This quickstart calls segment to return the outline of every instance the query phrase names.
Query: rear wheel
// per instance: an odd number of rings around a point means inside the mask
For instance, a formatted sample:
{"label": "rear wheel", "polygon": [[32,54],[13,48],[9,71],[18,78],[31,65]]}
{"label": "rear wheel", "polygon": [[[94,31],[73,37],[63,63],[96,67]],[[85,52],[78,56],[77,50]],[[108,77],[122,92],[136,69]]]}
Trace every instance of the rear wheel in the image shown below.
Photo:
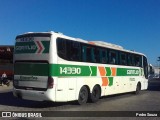
{"label": "rear wheel", "polygon": [[86,103],[88,99],[88,92],[87,87],[83,86],[80,90],[78,99],[78,103],[81,105]]}
{"label": "rear wheel", "polygon": [[91,102],[97,102],[99,99],[101,95],[101,90],[99,86],[97,85],[95,86],[94,87],[91,94]]}

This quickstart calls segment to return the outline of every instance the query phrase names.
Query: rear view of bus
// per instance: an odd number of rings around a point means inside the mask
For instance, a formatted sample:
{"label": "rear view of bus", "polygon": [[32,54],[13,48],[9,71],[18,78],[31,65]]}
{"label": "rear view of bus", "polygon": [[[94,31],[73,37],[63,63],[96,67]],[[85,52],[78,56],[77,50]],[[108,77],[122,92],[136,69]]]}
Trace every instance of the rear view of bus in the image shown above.
{"label": "rear view of bus", "polygon": [[[13,92],[14,96],[24,99],[35,100],[41,101],[44,100],[50,100],[54,101],[54,97],[55,93],[52,91],[54,91],[53,82],[54,82],[53,78],[49,76],[49,60],[50,62],[49,53],[50,49],[51,33],[45,32],[47,33],[28,33],[20,35],[17,36],[16,39],[14,55],[14,81],[13,86],[14,84],[14,88]],[[48,97],[50,93],[51,94],[50,97]]]}

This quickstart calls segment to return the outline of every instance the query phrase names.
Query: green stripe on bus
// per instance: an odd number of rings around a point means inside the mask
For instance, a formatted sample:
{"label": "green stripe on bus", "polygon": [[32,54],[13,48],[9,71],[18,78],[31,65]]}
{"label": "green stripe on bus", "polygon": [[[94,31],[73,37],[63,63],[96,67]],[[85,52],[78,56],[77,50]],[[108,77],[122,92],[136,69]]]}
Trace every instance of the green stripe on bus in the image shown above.
{"label": "green stripe on bus", "polygon": [[109,86],[112,86],[113,84],[113,77],[108,77],[109,79]]}
{"label": "green stripe on bus", "polygon": [[44,50],[42,53],[49,53],[49,51],[50,41],[41,41],[45,49]]}
{"label": "green stripe on bus", "polygon": [[111,76],[111,68],[109,67],[105,67],[106,71],[106,76]]}
{"label": "green stripe on bus", "polygon": [[[88,76],[93,75],[96,76],[96,67],[91,67],[91,71],[90,69],[89,66],[86,66],[72,65],[56,64],[51,64],[50,67],[50,71],[49,75],[52,76]],[[93,71],[92,75],[91,73],[92,70]]]}
{"label": "green stripe on bus", "polygon": [[140,69],[124,68],[117,68],[117,76],[139,76],[141,73]]}
{"label": "green stripe on bus", "polygon": [[97,67],[95,66],[90,66],[92,74],[90,75],[93,76],[97,76]]}
{"label": "green stripe on bus", "polygon": [[[84,66],[76,65],[58,64],[48,64],[32,63],[33,64],[27,63],[16,63],[15,66],[15,74],[18,75],[29,75],[46,76],[79,76],[97,76],[99,72],[97,68],[97,66]],[[142,75],[142,69],[128,68],[117,68],[116,72],[116,76],[138,76]],[[109,67],[105,67],[106,72],[106,76],[109,76],[110,80],[111,82],[112,80],[112,78],[110,78],[112,74],[111,73],[111,68]]]}

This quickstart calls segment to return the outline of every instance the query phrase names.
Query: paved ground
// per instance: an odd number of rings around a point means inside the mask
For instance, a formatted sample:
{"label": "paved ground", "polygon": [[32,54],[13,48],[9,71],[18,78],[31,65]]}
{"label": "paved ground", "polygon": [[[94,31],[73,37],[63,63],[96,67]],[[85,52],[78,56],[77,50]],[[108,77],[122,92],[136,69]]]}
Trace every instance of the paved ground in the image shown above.
{"label": "paved ground", "polygon": [[160,90],[160,78],[154,78],[150,80],[149,80],[148,84],[149,82],[148,89],[151,90]]}
{"label": "paved ground", "polygon": [[[97,111],[97,113],[93,112],[93,114],[93,115],[98,114],[100,114],[101,111],[105,112],[110,111],[138,111],[152,111],[152,112],[156,111],[160,111],[160,82],[157,78],[157,80],[149,81],[149,89],[146,91],[141,91],[140,95],[135,95],[131,93],[126,94],[114,95],[101,98],[97,103],[86,103],[88,104],[82,106],[78,105],[77,106],[74,102],[62,103],[40,102],[24,100],[13,97],[12,90],[12,85],[8,87],[6,86],[0,86],[0,111],[18,111],[22,112],[29,111],[35,111],[33,112],[40,111],[48,111],[52,112],[51,114],[55,111],[64,111],[65,114],[75,114],[70,112],[71,111],[79,111],[77,112],[86,111]],[[61,120],[66,119],[91,120],[89,119],[97,120],[97,117],[56,117],[55,119],[57,120],[57,119]],[[148,120],[152,119],[157,120],[159,119],[155,117],[139,118],[131,117],[133,118],[125,117],[114,117],[115,120],[124,120],[141,119]],[[98,117],[98,120],[102,120],[106,119],[106,117]],[[113,119],[113,117],[107,117],[107,119]],[[48,117],[47,119],[54,119]],[[77,114],[77,113],[78,112],[74,113]],[[88,113],[91,114],[92,114],[92,113]],[[108,114],[110,113],[105,113]],[[27,117],[26,120],[28,119]]]}
{"label": "paved ground", "polygon": [[10,86],[4,85],[0,86],[0,93],[6,92],[7,91],[11,91],[13,87],[13,82],[10,82]]}

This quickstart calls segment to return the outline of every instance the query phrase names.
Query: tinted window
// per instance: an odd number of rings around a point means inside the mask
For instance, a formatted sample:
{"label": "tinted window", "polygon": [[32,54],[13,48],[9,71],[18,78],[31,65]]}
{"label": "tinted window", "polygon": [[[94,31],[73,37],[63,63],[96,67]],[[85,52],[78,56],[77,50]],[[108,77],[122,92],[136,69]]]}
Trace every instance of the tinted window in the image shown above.
{"label": "tinted window", "polygon": [[67,41],[66,43],[67,55],[67,59],[73,61],[81,61],[81,56],[80,43],[73,41]]}
{"label": "tinted window", "polygon": [[127,58],[126,60],[127,56],[126,58],[126,53],[120,52],[120,65],[127,65]]}
{"label": "tinted window", "polygon": [[100,62],[104,64],[108,62],[107,55],[107,50],[103,49],[101,49],[100,52]]}
{"label": "tinted window", "polygon": [[73,41],[68,40],[60,38],[58,38],[57,41],[57,50],[58,56],[64,59],[74,61],[81,61],[81,52],[80,48],[81,50],[80,43]]}
{"label": "tinted window", "polygon": [[142,67],[142,57],[138,55],[135,55],[135,66],[140,67]]}
{"label": "tinted window", "polygon": [[94,61],[92,62],[99,63],[100,63],[100,52],[99,48],[94,48],[93,50],[94,54],[93,52]]}
{"label": "tinted window", "polygon": [[135,66],[134,57],[134,55],[132,54],[128,54],[127,59],[128,65],[131,66]]}
{"label": "tinted window", "polygon": [[64,59],[67,59],[66,52],[66,40],[59,38],[57,40],[57,50],[58,56]]}
{"label": "tinted window", "polygon": [[94,58],[93,53],[93,47],[87,45],[83,45],[82,48],[82,61],[87,62],[94,62],[94,59],[93,56]]}
{"label": "tinted window", "polygon": [[112,64],[117,64],[118,62],[117,52],[113,50],[109,51],[109,63]]}
{"label": "tinted window", "polygon": [[[123,51],[118,51],[111,49],[104,48],[87,44],[78,42],[70,40],[59,38],[57,40],[57,50],[58,56],[64,59],[71,61],[79,61],[95,63],[109,64],[124,65],[133,66],[142,67],[142,56],[130,53],[122,52]],[[146,61],[143,61],[143,65],[144,67],[144,62]]]}

